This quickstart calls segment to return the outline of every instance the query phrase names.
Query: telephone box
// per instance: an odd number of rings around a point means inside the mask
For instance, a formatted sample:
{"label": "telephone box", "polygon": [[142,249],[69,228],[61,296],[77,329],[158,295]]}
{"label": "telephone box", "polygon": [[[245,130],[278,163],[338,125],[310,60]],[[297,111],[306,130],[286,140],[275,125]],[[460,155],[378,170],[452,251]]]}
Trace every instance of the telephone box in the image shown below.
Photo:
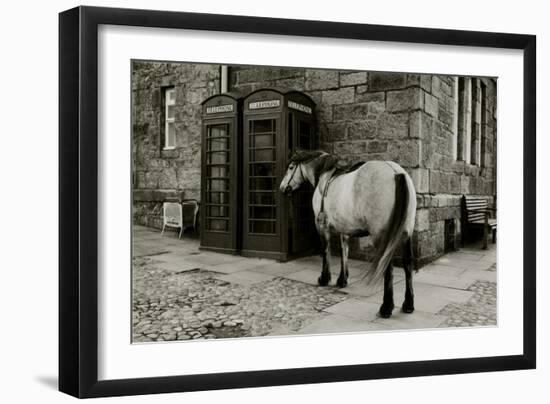
{"label": "telephone box", "polygon": [[242,98],[238,93],[226,93],[210,97],[202,103],[202,113],[203,121],[202,126],[201,181],[201,221],[200,226],[201,248],[215,251],[235,254],[239,252],[241,239],[240,232],[241,222],[239,218],[242,202],[240,184],[241,171],[240,164],[242,147],[241,142],[241,114]]}
{"label": "telephone box", "polygon": [[291,154],[298,149],[306,150],[317,149],[318,143],[314,126],[314,103],[310,97],[300,92],[272,88],[254,91],[243,99],[243,155],[242,184],[243,188],[242,237],[242,255],[272,258],[282,261],[310,252],[317,242],[311,203],[313,188],[307,183],[289,198],[279,192],[279,185],[286,171]]}

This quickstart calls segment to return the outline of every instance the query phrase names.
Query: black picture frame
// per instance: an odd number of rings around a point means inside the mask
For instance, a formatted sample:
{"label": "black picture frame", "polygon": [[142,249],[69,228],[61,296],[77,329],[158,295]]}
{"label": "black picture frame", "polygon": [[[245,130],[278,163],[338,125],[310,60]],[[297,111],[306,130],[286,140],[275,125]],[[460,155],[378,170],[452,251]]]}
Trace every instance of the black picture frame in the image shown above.
{"label": "black picture frame", "polygon": [[[528,35],[403,27],[345,23],[158,11],[85,7],[78,7],[59,14],[59,211],[59,390],[77,397],[96,397],[314,383],[525,369],[536,368],[536,99],[536,36]],[[98,135],[98,28],[100,24],[235,32],[412,43],[518,49],[523,51],[523,131],[524,152],[523,161],[523,253],[523,353],[518,355],[489,357],[288,369],[98,381]]]}

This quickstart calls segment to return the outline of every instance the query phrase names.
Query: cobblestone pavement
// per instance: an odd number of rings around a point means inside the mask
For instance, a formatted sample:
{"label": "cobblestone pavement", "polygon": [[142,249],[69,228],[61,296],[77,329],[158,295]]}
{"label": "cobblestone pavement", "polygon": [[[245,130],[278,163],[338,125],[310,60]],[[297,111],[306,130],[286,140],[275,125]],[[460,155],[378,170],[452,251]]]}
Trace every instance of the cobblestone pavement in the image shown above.
{"label": "cobblestone pavement", "polygon": [[167,270],[158,269],[158,261],[145,257],[134,259],[134,342],[219,338],[272,335],[279,330],[297,331],[306,324],[327,315],[323,310],[345,299],[347,295],[340,292],[282,278],[277,278],[247,286],[240,285],[217,279],[215,272],[200,270],[173,273]]}
{"label": "cobblestone pavement", "polygon": [[[390,319],[381,319],[376,315],[384,293],[378,288],[370,288],[359,280],[366,263],[350,259],[350,279],[348,287],[341,289],[334,287],[318,287],[316,283],[320,266],[320,257],[307,257],[285,263],[262,259],[246,258],[202,251],[198,250],[198,241],[193,239],[177,239],[146,228],[137,227],[134,233],[133,286],[133,342],[141,342],[245,337],[272,335],[313,334],[415,328],[495,326],[497,318],[496,250],[493,244],[488,252],[475,247],[448,254],[421,269],[415,277],[415,313],[406,315],[398,310],[404,291],[403,272],[396,268],[394,282],[396,308]],[[333,257],[333,284],[339,271],[338,257]]]}
{"label": "cobblestone pavement", "polygon": [[460,327],[483,326],[497,325],[496,296],[496,283],[488,281],[476,281],[467,289],[474,292],[474,296],[464,304],[451,303],[437,314],[449,317],[442,323],[441,327]]}

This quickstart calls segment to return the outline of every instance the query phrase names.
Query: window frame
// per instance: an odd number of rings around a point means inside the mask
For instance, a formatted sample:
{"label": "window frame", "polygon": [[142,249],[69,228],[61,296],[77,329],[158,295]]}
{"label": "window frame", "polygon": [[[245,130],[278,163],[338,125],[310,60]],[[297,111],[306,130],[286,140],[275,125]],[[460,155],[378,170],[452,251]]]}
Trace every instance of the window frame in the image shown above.
{"label": "window frame", "polygon": [[[176,106],[175,87],[171,86],[172,87],[165,87],[163,90],[163,125],[164,133],[162,146],[162,150],[172,150],[176,149],[175,119],[175,115],[171,118],[168,117],[168,106]],[[174,132],[173,145],[169,144],[169,127],[170,123],[174,125]],[[170,94],[174,93],[173,99],[170,99]]]}
{"label": "window frame", "polygon": [[[482,80],[475,77],[469,77],[457,76],[455,79],[455,120],[453,123],[453,152],[455,161],[460,161],[473,166],[481,167],[483,158],[481,149],[482,139],[484,135],[482,118],[483,114],[481,110],[485,101],[476,99],[481,96]],[[475,129],[477,133],[477,139],[474,130],[476,119],[479,121],[479,128]],[[462,91],[459,89],[462,81]],[[472,155],[475,150],[474,157]]]}

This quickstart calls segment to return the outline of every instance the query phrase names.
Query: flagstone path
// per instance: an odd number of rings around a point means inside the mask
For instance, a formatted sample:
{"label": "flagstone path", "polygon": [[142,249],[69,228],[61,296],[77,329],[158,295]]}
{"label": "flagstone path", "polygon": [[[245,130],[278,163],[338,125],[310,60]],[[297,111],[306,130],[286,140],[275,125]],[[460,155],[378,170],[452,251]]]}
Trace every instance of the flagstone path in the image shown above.
{"label": "flagstone path", "polygon": [[[496,249],[493,244],[487,251],[475,246],[451,253],[420,269],[414,278],[416,312],[407,315],[399,310],[404,294],[403,272],[395,267],[394,290],[396,308],[391,318],[383,319],[376,316],[384,294],[380,287],[374,288],[364,284],[360,277],[368,263],[350,259],[350,277],[348,287],[340,289],[335,286],[320,287],[316,284],[322,259],[316,256],[307,257],[284,263],[266,259],[250,258],[200,251],[198,240],[186,236],[180,240],[170,234],[161,235],[155,230],[135,225],[134,230],[132,285],[133,289],[133,342],[142,342],[282,335],[380,331],[396,329],[417,329],[443,327],[495,326],[497,322],[496,297]],[[337,277],[339,268],[339,257],[332,257],[333,283]]]}

